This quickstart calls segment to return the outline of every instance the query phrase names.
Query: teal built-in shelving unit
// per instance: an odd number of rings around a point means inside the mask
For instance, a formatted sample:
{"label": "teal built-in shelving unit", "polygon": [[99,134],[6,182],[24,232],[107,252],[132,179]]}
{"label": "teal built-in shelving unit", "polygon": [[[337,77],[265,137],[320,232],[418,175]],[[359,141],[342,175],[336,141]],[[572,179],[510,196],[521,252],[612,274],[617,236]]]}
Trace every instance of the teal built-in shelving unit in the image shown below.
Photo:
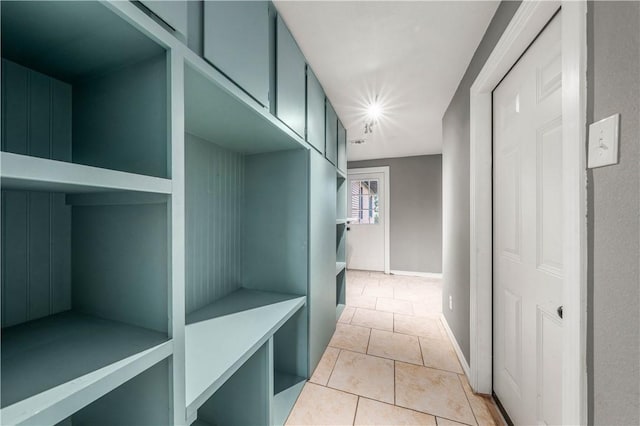
{"label": "teal built-in shelving unit", "polygon": [[[261,2],[85,2],[0,2],[2,50],[2,139],[0,157],[2,230],[1,383],[0,423],[4,425],[94,425],[283,424],[305,382],[315,368],[335,328],[335,302],[344,287],[344,213],[334,180],[344,172],[346,134],[326,136],[324,128],[345,132],[336,115],[327,126],[324,93],[273,4]],[[242,28],[246,37],[219,36]],[[343,274],[342,284],[333,288],[333,277]],[[337,251],[332,235],[338,226]],[[257,65],[247,68],[247,54]],[[260,22],[249,30],[243,22]]]}

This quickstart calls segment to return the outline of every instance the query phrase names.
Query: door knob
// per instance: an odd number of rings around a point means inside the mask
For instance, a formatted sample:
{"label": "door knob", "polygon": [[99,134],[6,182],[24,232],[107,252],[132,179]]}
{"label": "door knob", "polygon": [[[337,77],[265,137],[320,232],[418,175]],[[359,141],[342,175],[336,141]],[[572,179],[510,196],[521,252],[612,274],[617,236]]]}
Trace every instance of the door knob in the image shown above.
{"label": "door knob", "polygon": [[562,305],[557,308],[557,313],[558,315],[562,320],[563,316],[563,307]]}

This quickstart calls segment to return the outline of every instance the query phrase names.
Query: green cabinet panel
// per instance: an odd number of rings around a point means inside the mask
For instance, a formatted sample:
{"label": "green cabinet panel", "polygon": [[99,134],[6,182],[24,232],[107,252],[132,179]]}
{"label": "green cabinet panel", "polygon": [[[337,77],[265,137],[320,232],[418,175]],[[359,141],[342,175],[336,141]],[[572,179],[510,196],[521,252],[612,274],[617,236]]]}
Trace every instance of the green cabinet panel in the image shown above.
{"label": "green cabinet panel", "polygon": [[317,152],[310,150],[310,186],[309,215],[310,249],[309,258],[310,263],[308,304],[310,313],[309,330],[309,345],[310,371],[314,371],[335,329],[335,323],[336,307],[335,302],[336,296],[334,284],[336,261],[335,241],[336,197],[336,173],[334,168]]}
{"label": "green cabinet panel", "polygon": [[280,16],[278,16],[276,26],[276,61],[277,81],[276,88],[277,92],[276,103],[276,115],[301,137],[305,137],[305,59],[296,42]]}
{"label": "green cabinet panel", "polygon": [[188,24],[188,14],[187,10],[188,2],[187,0],[166,0],[162,1],[152,0],[140,0],[141,3],[174,30],[183,36],[187,36]]}
{"label": "green cabinet panel", "polygon": [[324,154],[325,136],[325,95],[321,85],[311,68],[307,65],[306,107],[307,119],[307,141],[322,154]]}
{"label": "green cabinet panel", "polygon": [[205,1],[204,8],[204,57],[223,73],[264,106],[269,106],[270,70],[270,31],[269,2],[261,1]]}
{"label": "green cabinet panel", "polygon": [[337,134],[338,151],[337,155],[338,159],[338,163],[337,165],[338,169],[346,173],[347,169],[347,143],[346,130],[343,125],[339,120],[338,123],[338,136]]}
{"label": "green cabinet panel", "polygon": [[337,129],[338,122],[336,112],[327,98],[326,104],[325,115],[326,119],[325,124],[325,156],[333,165],[337,165],[338,150],[337,135],[338,130]]}

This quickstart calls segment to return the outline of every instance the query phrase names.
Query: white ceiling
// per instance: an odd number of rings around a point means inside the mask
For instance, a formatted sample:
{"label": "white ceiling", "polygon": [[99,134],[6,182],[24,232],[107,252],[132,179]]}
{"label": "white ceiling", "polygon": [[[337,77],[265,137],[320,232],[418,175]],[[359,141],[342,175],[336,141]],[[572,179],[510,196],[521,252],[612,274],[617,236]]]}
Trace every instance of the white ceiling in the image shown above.
{"label": "white ceiling", "polygon": [[[275,1],[276,6],[324,88],[347,130],[349,140],[364,138],[366,143],[362,145],[348,144],[348,160],[357,160],[442,153],[441,119],[498,5],[499,1],[461,1],[417,2],[391,1]],[[385,116],[376,124],[372,135],[364,135],[364,119],[365,104],[376,96],[383,105]]]}

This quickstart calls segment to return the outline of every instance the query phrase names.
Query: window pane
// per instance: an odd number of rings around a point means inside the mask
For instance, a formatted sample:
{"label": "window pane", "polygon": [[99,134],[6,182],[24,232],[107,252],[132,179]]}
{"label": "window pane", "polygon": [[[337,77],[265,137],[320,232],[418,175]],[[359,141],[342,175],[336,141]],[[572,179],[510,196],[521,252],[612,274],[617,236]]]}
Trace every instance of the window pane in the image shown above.
{"label": "window pane", "polygon": [[355,180],[351,181],[350,217],[354,218],[354,224],[374,224],[379,223],[379,199],[378,194],[379,184],[379,180],[375,179],[371,180]]}
{"label": "window pane", "polygon": [[371,195],[372,194],[378,194],[378,180],[373,180],[369,182],[369,187]]}
{"label": "window pane", "polygon": [[351,193],[352,195],[356,195],[360,194],[360,182],[358,181],[352,181],[351,184]]}
{"label": "window pane", "polygon": [[380,212],[376,211],[374,213],[373,211],[373,216],[371,222],[371,223],[378,224],[379,222],[379,213]]}

